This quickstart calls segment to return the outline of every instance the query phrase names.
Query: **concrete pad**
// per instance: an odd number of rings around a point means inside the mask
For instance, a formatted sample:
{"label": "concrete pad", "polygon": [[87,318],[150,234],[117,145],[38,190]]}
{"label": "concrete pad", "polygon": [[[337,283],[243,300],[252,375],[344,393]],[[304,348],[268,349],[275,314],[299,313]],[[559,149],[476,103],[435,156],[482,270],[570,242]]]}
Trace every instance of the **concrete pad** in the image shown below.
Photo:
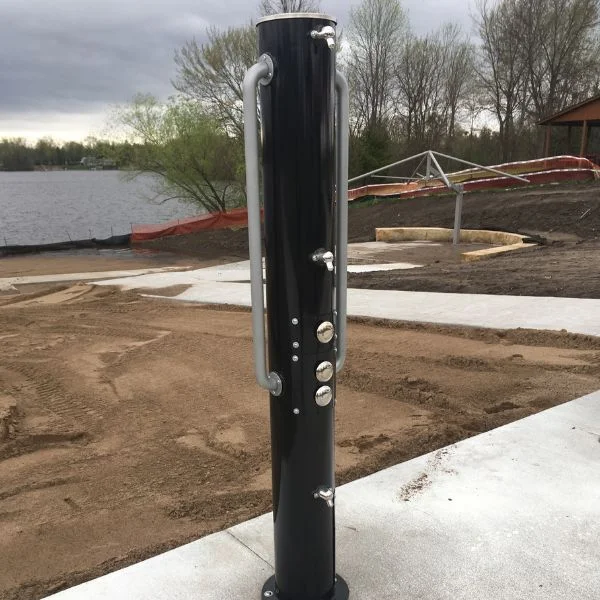
{"label": "concrete pad", "polygon": [[177,285],[188,285],[192,286],[204,282],[227,282],[229,278],[234,281],[248,281],[248,277],[244,274],[240,275],[240,271],[232,270],[214,271],[211,267],[209,273],[204,273],[205,269],[200,269],[166,273],[160,274],[147,274],[136,277],[124,279],[120,278],[106,279],[95,282],[98,285],[107,285],[119,287],[124,290],[139,289],[154,289],[158,290]]}
{"label": "concrete pad", "polygon": [[[193,276],[196,281],[240,281],[242,282],[250,280],[250,261],[243,261],[220,266],[205,268],[189,272]],[[361,264],[348,266],[348,273],[356,273],[375,272],[391,270],[407,270],[422,267],[422,265],[411,263],[399,262],[393,263]],[[266,275],[263,269],[263,277]]]}
{"label": "concrete pad", "polygon": [[[250,289],[250,284],[230,282],[214,282],[207,281],[203,282],[198,282],[185,291],[173,297],[167,299],[189,302],[195,302],[207,304],[216,304],[252,307]],[[160,295],[143,294],[146,297],[161,298]],[[111,282],[102,282],[99,284],[103,285]]]}
{"label": "concrete pad", "polygon": [[408,270],[422,267],[424,265],[409,263],[404,263],[399,263],[368,264],[362,264],[348,265],[348,273],[359,273],[378,272],[396,270]]}
{"label": "concrete pad", "polygon": [[[600,587],[600,521],[599,516],[600,496],[600,392],[588,396],[396,466],[338,488],[336,502],[338,571],[349,583],[352,598],[386,600],[410,599],[433,600],[597,600]],[[130,600],[258,598],[261,586],[273,564],[272,515],[266,515],[128,568],[52,596],[54,600]]]}
{"label": "concrete pad", "polygon": [[348,256],[349,260],[360,260],[366,257],[370,259],[373,255],[389,253],[391,249],[395,251],[410,250],[415,248],[432,247],[439,247],[444,244],[430,241],[420,240],[395,242],[379,241],[355,243],[348,244]]}
{"label": "concrete pad", "polygon": [[[541,297],[461,294],[383,290],[349,289],[348,294],[348,311],[350,316],[361,316],[395,320],[504,329],[523,328],[549,330],[564,330],[574,333],[593,335],[600,335],[600,300]],[[189,285],[189,289],[170,299],[183,301],[245,306],[251,306],[249,282],[249,261],[194,270],[147,273],[134,277],[108,279],[97,281],[97,285],[114,285],[126,289],[159,289],[179,285]],[[351,265],[348,270],[376,269],[381,270],[398,268],[396,263],[374,265]],[[149,297],[161,297],[157,294]]]}
{"label": "concrete pad", "polygon": [[50,597],[57,600],[196,600],[206,599],[233,600],[258,598],[263,583],[272,573],[272,568],[227,532],[221,532],[175,549],[153,558],[56,594]]}
{"label": "concrete pad", "polygon": [[409,321],[503,329],[525,328],[547,330],[564,330],[574,333],[600,336],[600,300],[593,299],[461,294],[351,289],[348,292],[348,310],[350,315]]}
{"label": "concrete pad", "polygon": [[[124,289],[137,289],[148,288],[159,289],[177,285],[195,285],[200,282],[250,282],[250,261],[241,261],[228,264],[180,272],[172,272],[167,275],[162,274],[161,277],[155,277],[153,273],[143,274],[127,281],[120,281],[118,277],[98,282],[101,285],[116,285]],[[383,264],[352,265],[348,266],[348,272],[353,273],[374,272],[379,271],[412,269],[422,266],[412,263],[381,263]],[[263,278],[265,273],[263,269]]]}
{"label": "concrete pad", "polygon": [[[360,316],[393,320],[502,329],[524,328],[556,331],[565,330],[573,333],[600,336],[600,300],[544,297],[505,296],[376,290],[350,289],[348,293],[348,312],[350,316]],[[189,289],[171,299],[190,302],[210,303],[250,306],[250,284],[236,283],[198,282]],[[162,282],[166,288],[174,275],[170,273],[168,278],[163,275],[124,281],[102,282],[125,287],[157,287],[149,281]]]}
{"label": "concrete pad", "polygon": [[58,274],[53,274],[5,278],[0,278],[0,290],[11,290],[16,285],[55,283],[74,281],[83,281],[100,280],[110,278],[119,278],[134,277],[149,274],[160,274],[190,268],[188,267],[164,267],[162,268],[154,268],[97,272]]}

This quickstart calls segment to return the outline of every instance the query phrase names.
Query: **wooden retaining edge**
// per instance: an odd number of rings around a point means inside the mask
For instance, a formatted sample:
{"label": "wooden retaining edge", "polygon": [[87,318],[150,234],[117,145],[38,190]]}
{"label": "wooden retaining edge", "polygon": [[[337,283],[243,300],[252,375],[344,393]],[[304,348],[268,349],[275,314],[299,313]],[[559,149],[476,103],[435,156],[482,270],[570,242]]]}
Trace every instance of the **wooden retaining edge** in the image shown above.
{"label": "wooden retaining edge", "polygon": [[[466,243],[498,244],[502,246],[462,253],[462,261],[471,262],[493,257],[511,251],[535,247],[537,244],[529,242],[527,236],[506,232],[483,230],[461,230],[460,241]],[[387,242],[418,241],[452,242],[453,230],[445,228],[419,227],[408,227],[404,228],[376,228],[376,241]]]}

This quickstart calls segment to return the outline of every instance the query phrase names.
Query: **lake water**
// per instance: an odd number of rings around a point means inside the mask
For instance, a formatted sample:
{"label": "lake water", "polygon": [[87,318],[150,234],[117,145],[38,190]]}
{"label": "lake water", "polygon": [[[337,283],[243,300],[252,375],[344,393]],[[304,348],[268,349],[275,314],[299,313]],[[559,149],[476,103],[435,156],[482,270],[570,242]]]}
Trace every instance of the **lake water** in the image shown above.
{"label": "lake water", "polygon": [[162,204],[154,197],[152,176],[142,176],[128,182],[119,171],[57,171],[53,172],[0,172],[0,245],[39,244],[79,239],[102,238],[130,232],[132,223],[157,223],[191,216],[204,212],[199,207],[179,201],[170,200]]}

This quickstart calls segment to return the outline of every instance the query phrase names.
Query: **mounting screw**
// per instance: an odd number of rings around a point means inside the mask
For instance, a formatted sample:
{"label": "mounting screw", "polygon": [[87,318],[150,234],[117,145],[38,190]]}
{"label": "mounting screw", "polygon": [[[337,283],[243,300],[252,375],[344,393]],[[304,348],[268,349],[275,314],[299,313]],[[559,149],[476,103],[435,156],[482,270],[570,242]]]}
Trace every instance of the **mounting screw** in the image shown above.
{"label": "mounting screw", "polygon": [[296,409],[293,409],[293,413],[296,415],[299,415],[300,414],[300,410],[298,408],[294,408]]}
{"label": "mounting screw", "polygon": [[298,325],[299,323],[299,322],[298,318],[293,318],[292,320],[292,324],[294,325]]}
{"label": "mounting screw", "polygon": [[268,590],[264,592],[264,596],[267,597],[271,597],[273,596],[273,592],[269,590]]}
{"label": "mounting screw", "polygon": [[300,348],[300,346],[299,342],[293,342],[293,344],[292,345],[294,349],[296,349]]}
{"label": "mounting screw", "polygon": [[299,361],[299,357],[297,355],[293,355],[292,357],[292,361],[294,362],[298,362]]}

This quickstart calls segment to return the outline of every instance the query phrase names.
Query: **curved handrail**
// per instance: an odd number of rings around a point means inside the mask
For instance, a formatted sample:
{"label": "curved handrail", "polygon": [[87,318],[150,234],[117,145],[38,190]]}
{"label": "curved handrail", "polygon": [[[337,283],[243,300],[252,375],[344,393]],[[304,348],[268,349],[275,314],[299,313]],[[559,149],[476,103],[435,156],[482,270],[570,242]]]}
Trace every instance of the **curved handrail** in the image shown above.
{"label": "curved handrail", "polygon": [[273,63],[268,55],[264,55],[247,72],[243,82],[243,98],[247,195],[249,251],[250,259],[253,347],[256,379],[259,385],[278,397],[282,391],[282,381],[278,374],[267,371],[264,306],[261,225],[261,219],[259,185],[259,131],[257,119],[257,95],[256,90],[259,83],[268,84],[273,76]]}

